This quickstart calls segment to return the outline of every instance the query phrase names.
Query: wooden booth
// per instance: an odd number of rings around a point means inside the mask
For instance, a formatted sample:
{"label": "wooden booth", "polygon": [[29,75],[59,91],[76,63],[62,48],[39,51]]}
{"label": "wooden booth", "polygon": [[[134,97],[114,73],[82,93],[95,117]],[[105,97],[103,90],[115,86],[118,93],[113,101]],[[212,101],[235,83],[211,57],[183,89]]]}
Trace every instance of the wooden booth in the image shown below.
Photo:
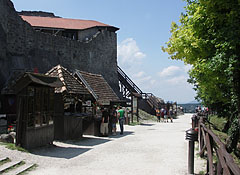
{"label": "wooden booth", "polygon": [[57,76],[63,84],[60,88],[55,88],[55,100],[56,98],[55,105],[56,103],[55,111],[56,115],[54,119],[54,133],[55,139],[60,140],[64,140],[77,139],[82,137],[84,128],[83,127],[83,119],[88,121],[92,118],[95,113],[95,102],[96,100],[93,94],[79,81],[65,68],[59,65],[53,68],[45,74],[53,77]]}
{"label": "wooden booth", "polygon": [[16,126],[17,114],[16,116],[17,110],[17,99],[16,94],[14,88],[15,85],[17,80],[26,72],[22,70],[13,70],[4,86],[1,90],[0,101],[0,134],[2,133],[6,133],[12,131],[16,131]]}
{"label": "wooden booth", "polygon": [[54,138],[54,127],[53,123],[54,109],[54,88],[62,85],[58,78],[54,77],[50,77],[42,74],[32,73],[26,73],[16,82],[15,86],[15,90],[17,97],[17,120],[16,145],[19,145],[27,149],[33,148],[45,145],[53,142]]}
{"label": "wooden booth", "polygon": [[85,87],[89,89],[89,91],[93,93],[97,98],[96,108],[96,112],[92,121],[84,121],[85,125],[85,126],[89,126],[86,129],[85,134],[96,135],[96,136],[100,135],[100,128],[102,112],[100,111],[101,107],[107,108],[109,111],[113,103],[118,101],[119,103],[119,99],[118,97],[110,86],[103,77],[103,76],[99,74],[95,74],[82,71],[76,70],[74,74],[75,77],[85,85]]}

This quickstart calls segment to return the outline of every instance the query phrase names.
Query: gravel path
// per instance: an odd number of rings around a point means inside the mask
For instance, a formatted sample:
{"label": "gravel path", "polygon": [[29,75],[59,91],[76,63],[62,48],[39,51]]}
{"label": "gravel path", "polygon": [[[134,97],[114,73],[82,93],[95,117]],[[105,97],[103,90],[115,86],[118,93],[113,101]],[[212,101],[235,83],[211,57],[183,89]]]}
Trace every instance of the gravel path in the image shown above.
{"label": "gravel path", "polygon": [[[94,175],[157,175],[183,175],[187,174],[187,153],[188,143],[185,139],[185,131],[190,128],[191,117],[190,113],[183,116],[181,116],[172,123],[147,123],[143,125],[135,126],[125,126],[125,132],[123,136],[118,135],[109,137],[104,137],[84,136],[84,139],[80,141],[54,142],[54,146],[34,150],[31,154],[16,151],[12,151],[0,146],[0,158],[7,156],[13,159],[25,159],[25,160],[39,165],[36,170],[29,173],[35,175],[67,175],[71,174]],[[195,173],[198,173],[199,171],[204,169],[204,162],[195,157]]]}

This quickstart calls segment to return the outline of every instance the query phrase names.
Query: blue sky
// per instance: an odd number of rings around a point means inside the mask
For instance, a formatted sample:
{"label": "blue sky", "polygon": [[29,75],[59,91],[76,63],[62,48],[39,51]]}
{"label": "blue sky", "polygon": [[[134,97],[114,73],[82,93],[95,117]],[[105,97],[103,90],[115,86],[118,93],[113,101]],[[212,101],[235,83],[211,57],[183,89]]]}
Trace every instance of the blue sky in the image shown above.
{"label": "blue sky", "polygon": [[190,68],[182,62],[168,59],[169,55],[162,52],[161,47],[165,45],[171,35],[170,34],[170,26],[173,21],[178,22],[181,12],[184,12],[185,1],[179,0],[122,0],[67,0],[63,1],[55,0],[43,0],[39,1],[27,0],[12,0],[17,11],[25,10],[53,12],[55,15],[67,18],[83,19],[94,20],[118,27],[121,30],[117,31],[118,41],[118,63],[120,66],[131,78],[139,87],[143,92],[150,92],[166,101],[177,101],[178,103],[189,102],[194,100],[195,93],[190,85],[186,81],[188,77],[187,72]]}

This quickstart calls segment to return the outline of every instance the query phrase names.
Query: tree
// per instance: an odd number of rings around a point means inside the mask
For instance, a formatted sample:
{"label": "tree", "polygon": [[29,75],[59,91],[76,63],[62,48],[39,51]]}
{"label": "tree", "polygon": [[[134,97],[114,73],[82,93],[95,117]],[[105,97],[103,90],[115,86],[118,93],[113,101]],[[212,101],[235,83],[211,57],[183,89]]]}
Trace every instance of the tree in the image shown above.
{"label": "tree", "polygon": [[233,126],[229,129],[230,140],[229,145],[229,151],[235,148],[238,142],[239,137],[240,115],[240,33],[240,0],[186,0],[187,4],[185,8],[186,12],[180,16],[180,25],[172,22],[171,31],[171,36],[166,47],[162,50],[169,53],[171,59],[176,59],[184,61],[187,64],[191,64],[192,68],[189,73],[190,77],[189,82],[193,84],[197,93],[197,99],[201,99],[203,103],[211,108],[214,108],[220,115],[224,115]]}

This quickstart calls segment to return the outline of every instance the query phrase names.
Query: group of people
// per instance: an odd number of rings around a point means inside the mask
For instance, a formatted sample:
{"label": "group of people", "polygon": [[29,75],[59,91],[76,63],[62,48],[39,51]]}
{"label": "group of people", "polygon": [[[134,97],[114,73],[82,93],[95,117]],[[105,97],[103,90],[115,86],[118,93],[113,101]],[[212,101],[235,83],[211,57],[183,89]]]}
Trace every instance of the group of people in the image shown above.
{"label": "group of people", "polygon": [[111,135],[116,135],[117,128],[116,126],[117,122],[119,122],[120,128],[120,134],[122,135],[124,130],[125,114],[125,112],[121,106],[120,105],[117,109],[114,107],[111,108],[109,112],[107,109],[101,108],[102,116],[100,128],[100,132],[103,136],[107,136],[113,134]]}
{"label": "group of people", "polygon": [[168,122],[168,120],[169,118],[172,123],[173,121],[173,111],[171,107],[169,110],[166,108],[162,108],[160,109],[156,109],[157,122],[164,122],[164,123]]}
{"label": "group of people", "polygon": [[209,111],[208,107],[202,106],[196,106],[195,111],[198,115],[208,115]]}

